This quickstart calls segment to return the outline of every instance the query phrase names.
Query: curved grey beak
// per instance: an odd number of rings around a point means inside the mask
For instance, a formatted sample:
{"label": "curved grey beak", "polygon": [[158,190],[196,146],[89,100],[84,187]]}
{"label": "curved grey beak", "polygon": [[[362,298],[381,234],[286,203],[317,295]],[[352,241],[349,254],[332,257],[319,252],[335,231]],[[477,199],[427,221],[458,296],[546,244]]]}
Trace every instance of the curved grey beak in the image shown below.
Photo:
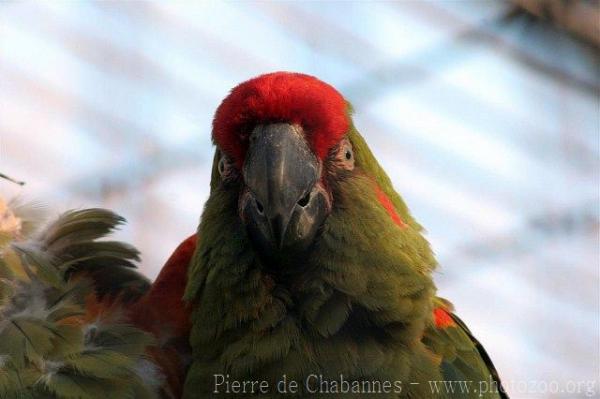
{"label": "curved grey beak", "polygon": [[243,177],[249,192],[242,198],[241,208],[250,236],[260,249],[270,255],[285,249],[304,249],[309,245],[327,213],[327,203],[323,191],[316,187],[320,177],[320,163],[307,144],[299,127],[284,123],[257,126],[252,133],[243,169]]}

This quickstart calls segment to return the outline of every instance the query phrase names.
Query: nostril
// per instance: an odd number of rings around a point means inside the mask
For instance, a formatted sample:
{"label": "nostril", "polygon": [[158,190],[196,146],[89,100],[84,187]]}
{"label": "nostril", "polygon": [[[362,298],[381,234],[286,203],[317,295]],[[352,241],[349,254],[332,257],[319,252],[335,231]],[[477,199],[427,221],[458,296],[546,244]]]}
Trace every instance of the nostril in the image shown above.
{"label": "nostril", "polygon": [[310,192],[309,192],[297,202],[297,203],[299,206],[304,207],[308,205],[310,198]]}
{"label": "nostril", "polygon": [[264,208],[261,202],[255,199],[255,201],[256,207],[259,213],[259,214],[263,215],[264,211]]}

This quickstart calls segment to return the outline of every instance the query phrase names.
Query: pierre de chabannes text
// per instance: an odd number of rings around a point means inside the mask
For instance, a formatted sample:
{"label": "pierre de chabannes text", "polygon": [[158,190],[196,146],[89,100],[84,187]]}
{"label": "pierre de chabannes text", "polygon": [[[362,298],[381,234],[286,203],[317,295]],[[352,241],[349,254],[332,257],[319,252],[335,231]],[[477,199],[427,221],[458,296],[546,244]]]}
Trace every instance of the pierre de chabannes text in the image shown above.
{"label": "pierre de chabannes text", "polygon": [[[286,394],[294,394],[302,392],[325,394],[330,393],[334,394],[343,393],[366,394],[364,393],[379,394],[401,393],[406,385],[410,385],[414,383],[404,383],[400,381],[378,380],[349,380],[342,375],[335,379],[328,379],[319,374],[311,374],[302,380],[291,379],[285,374],[274,384],[265,380],[239,380],[233,379],[227,374],[214,374],[214,394],[267,394],[271,393]],[[479,391],[484,392],[480,383],[485,383],[487,393],[492,389],[497,389],[497,383],[491,379],[479,382]]]}

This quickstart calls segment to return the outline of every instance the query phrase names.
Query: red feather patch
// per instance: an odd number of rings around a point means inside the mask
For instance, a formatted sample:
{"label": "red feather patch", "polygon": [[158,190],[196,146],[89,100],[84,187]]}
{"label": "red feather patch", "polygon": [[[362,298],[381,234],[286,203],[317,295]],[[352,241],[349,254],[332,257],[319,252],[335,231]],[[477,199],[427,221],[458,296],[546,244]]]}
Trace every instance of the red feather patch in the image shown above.
{"label": "red feather patch", "polygon": [[285,122],[300,125],[305,130],[308,141],[316,155],[322,159],[326,157],[329,150],[342,138],[349,128],[349,120],[346,103],[342,95],[331,86],[310,75],[287,72],[276,72],[259,76],[243,83],[234,88],[217,109],[213,123],[213,138],[216,144],[233,159],[239,169],[243,165],[250,132],[256,125],[264,123]]}
{"label": "red feather patch", "polygon": [[397,213],[393,204],[389,198],[381,188],[375,183],[376,187],[375,188],[378,200],[387,212],[390,217],[395,224],[400,227],[406,227],[406,224]]}
{"label": "red feather patch", "polygon": [[442,329],[455,326],[456,324],[448,312],[441,307],[436,307],[433,312],[435,324],[437,328],[441,328]]}
{"label": "red feather patch", "polygon": [[134,306],[131,316],[136,325],[140,326],[147,330],[155,332],[161,331],[176,336],[187,336],[190,326],[190,317],[191,309],[182,299],[187,282],[188,267],[197,244],[197,236],[194,234],[181,243],[169,258],[149,290]]}

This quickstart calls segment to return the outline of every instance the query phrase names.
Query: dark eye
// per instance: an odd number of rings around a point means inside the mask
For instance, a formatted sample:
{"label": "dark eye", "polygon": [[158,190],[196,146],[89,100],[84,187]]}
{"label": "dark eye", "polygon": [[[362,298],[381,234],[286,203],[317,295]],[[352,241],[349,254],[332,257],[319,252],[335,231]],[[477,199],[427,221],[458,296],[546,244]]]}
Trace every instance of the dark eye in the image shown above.
{"label": "dark eye", "polygon": [[338,148],[335,159],[336,159],[336,163],[338,167],[347,170],[353,170],[355,162],[354,154],[352,144],[348,138],[344,138],[341,142]]}

